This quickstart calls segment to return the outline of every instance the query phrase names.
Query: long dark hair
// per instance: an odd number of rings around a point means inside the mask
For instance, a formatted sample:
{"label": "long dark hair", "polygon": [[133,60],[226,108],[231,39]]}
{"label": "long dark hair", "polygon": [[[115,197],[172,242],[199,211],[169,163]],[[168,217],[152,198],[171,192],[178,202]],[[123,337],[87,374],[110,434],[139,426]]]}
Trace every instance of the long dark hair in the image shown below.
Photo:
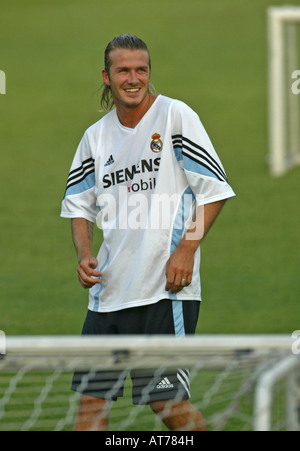
{"label": "long dark hair", "polygon": [[[144,41],[137,37],[131,34],[124,34],[116,37],[109,42],[105,50],[104,59],[105,66],[105,70],[109,77],[111,62],[109,55],[111,51],[115,49],[124,49],[139,50],[143,50],[147,51],[149,58],[149,67],[151,72],[151,63],[150,54],[147,46]],[[101,106],[104,111],[109,111],[112,109],[114,102],[111,93],[111,88],[103,82],[102,89],[102,93],[100,102]],[[152,94],[152,88],[149,87],[149,90]]]}

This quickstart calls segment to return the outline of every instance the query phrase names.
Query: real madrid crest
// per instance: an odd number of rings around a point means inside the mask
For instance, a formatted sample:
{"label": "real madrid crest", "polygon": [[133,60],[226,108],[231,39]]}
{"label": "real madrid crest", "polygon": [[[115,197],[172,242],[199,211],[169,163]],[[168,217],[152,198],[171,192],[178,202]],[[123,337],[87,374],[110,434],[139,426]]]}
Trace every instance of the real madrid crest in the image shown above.
{"label": "real madrid crest", "polygon": [[157,133],[154,133],[152,136],[152,140],[150,144],[151,150],[156,153],[160,152],[161,151],[163,147],[163,143],[160,138],[162,137]]}

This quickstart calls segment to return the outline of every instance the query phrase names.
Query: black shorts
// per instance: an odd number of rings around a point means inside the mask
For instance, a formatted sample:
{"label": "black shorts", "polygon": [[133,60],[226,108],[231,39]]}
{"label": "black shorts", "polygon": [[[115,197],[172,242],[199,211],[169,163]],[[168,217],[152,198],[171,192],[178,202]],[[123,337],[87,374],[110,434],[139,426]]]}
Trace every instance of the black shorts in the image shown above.
{"label": "black shorts", "polygon": [[[165,299],[154,304],[126,309],[114,312],[102,313],[88,311],[82,331],[82,335],[169,335],[182,336],[194,334],[196,329],[199,313],[200,301],[180,301]],[[74,372],[72,384],[72,389],[90,396],[103,399],[114,400],[123,395],[124,382],[129,372],[132,380],[132,400],[134,404],[148,404],[154,401],[158,401],[176,399],[181,400],[190,398],[189,370],[185,369],[171,370],[157,369],[152,371],[148,370],[116,371]]]}

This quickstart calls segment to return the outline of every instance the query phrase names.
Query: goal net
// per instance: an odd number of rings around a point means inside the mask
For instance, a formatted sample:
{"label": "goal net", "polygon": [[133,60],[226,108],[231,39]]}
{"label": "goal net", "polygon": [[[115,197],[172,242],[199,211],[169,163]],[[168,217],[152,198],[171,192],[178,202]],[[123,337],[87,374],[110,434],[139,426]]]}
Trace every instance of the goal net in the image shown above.
{"label": "goal net", "polygon": [[269,105],[268,109],[269,123],[269,161],[270,171],[272,175],[277,176],[283,175],[292,167],[300,164],[300,122],[299,110],[300,106],[300,60],[299,56],[300,50],[300,7],[296,6],[281,6],[267,8],[268,28],[268,55],[269,59],[268,88]]}
{"label": "goal net", "polygon": [[[249,336],[245,335],[201,335],[193,337],[173,337],[163,336],[139,337],[135,336],[103,337],[46,336],[6,337],[5,349],[0,360],[0,431],[68,431],[73,429],[80,395],[70,389],[74,369],[93,373],[100,370],[109,372],[127,372],[134,369],[155,368],[157,372],[170,368],[190,368],[191,402],[204,415],[209,431],[220,431],[299,430],[300,400],[300,357],[292,349],[292,340],[290,336],[280,335]],[[160,418],[156,416],[148,405],[133,405],[131,397],[131,378],[126,376],[124,396],[115,401],[111,409],[109,431],[167,431]]]}

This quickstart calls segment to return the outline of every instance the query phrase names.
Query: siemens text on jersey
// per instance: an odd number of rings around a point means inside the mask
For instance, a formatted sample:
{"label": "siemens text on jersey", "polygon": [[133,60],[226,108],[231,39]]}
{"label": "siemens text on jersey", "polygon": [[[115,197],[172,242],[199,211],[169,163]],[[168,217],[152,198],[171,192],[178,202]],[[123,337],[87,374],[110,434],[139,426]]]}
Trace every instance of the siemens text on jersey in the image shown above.
{"label": "siemens text on jersey", "polygon": [[136,174],[144,173],[149,172],[158,171],[160,163],[160,158],[158,157],[154,159],[143,159],[137,164],[132,165],[130,168],[127,167],[105,174],[102,179],[104,188],[108,188],[117,184],[123,183],[133,179]]}

